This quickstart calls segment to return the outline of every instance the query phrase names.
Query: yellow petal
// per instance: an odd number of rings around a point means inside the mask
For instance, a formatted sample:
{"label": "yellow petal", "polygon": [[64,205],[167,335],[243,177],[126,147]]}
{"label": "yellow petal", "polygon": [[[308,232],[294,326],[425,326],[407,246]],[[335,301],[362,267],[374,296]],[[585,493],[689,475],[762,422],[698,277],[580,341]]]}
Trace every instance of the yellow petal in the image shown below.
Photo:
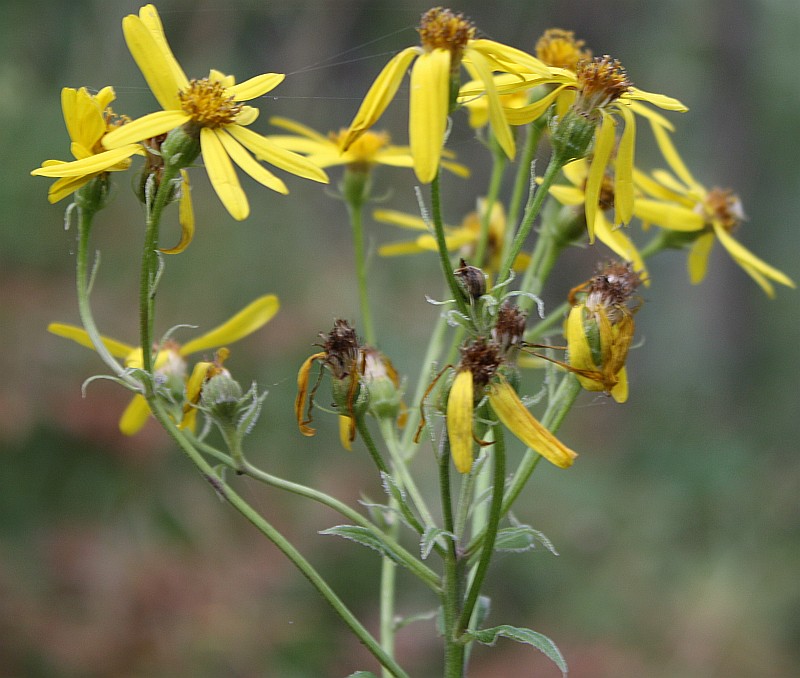
{"label": "yellow petal", "polygon": [[[565,330],[568,347],[568,358],[570,366],[577,370],[592,372],[599,370],[594,361],[590,345],[586,336],[584,325],[584,304],[579,304],[571,308],[566,321]],[[601,391],[604,387],[598,380],[589,378],[576,371],[576,377],[584,389],[592,391]]]}
{"label": "yellow petal", "polygon": [[421,217],[394,210],[377,209],[373,211],[373,218],[378,221],[413,230],[428,231],[429,229],[426,223]]}
{"label": "yellow petal", "polygon": [[179,223],[181,227],[181,239],[177,245],[171,248],[163,248],[159,250],[165,254],[177,254],[184,251],[192,241],[195,230],[195,220],[193,206],[191,196],[191,189],[187,171],[183,169],[181,171],[182,180],[181,185],[181,194],[179,204]]}
{"label": "yellow petal", "polygon": [[610,394],[617,403],[623,403],[627,401],[629,393],[627,374],[627,370],[624,366],[617,374],[617,382],[610,392]]}
{"label": "yellow petal", "polygon": [[455,377],[448,397],[447,408],[447,426],[451,455],[457,470],[461,473],[468,473],[471,469],[473,461],[473,436],[472,427],[474,403],[473,398],[473,382],[472,373],[468,370],[461,370]]}
{"label": "yellow petal", "polygon": [[132,436],[139,432],[146,423],[150,413],[150,408],[145,398],[141,395],[135,395],[123,413],[119,422],[119,429],[125,435]]}
{"label": "yellow petal", "polygon": [[275,295],[269,294],[258,298],[221,325],[182,346],[179,352],[183,356],[217,347],[237,341],[256,331],[269,321],[279,310],[279,300]]}
{"label": "yellow petal", "polygon": [[88,175],[86,176],[61,178],[54,182],[48,190],[48,202],[55,203],[70,195],[79,188],[89,182],[96,175]]}
{"label": "yellow petal", "polygon": [[596,134],[594,155],[587,179],[585,191],[585,210],[590,242],[594,243],[594,235],[593,231],[600,193],[607,165],[613,149],[615,138],[615,122],[611,115],[604,114],[600,129]]}
{"label": "yellow petal", "polygon": [[468,46],[469,64],[465,61],[464,65],[473,77],[480,79],[484,84],[488,106],[489,122],[496,140],[509,159],[515,159],[515,143],[498,94],[494,84],[492,72],[479,50],[471,50]]}
{"label": "yellow petal", "polygon": [[138,144],[129,144],[116,149],[102,152],[80,160],[50,165],[33,170],[31,174],[35,176],[58,177],[77,177],[94,174],[109,170],[115,165],[138,152],[139,148]]}
{"label": "yellow petal", "polygon": [[181,106],[179,91],[187,87],[188,80],[172,54],[165,39],[158,14],[153,6],[149,5],[140,11],[146,14],[147,24],[139,17],[130,14],[124,18],[122,24],[124,36],[130,52],[160,105],[166,110],[179,110]]}
{"label": "yellow petal", "polygon": [[311,367],[315,361],[325,359],[326,352],[320,352],[310,356],[304,362],[298,372],[297,381],[298,390],[295,401],[294,409],[299,428],[302,434],[306,436],[311,436],[315,435],[315,429],[309,426],[310,420],[305,420],[303,416],[303,411],[308,392],[309,374]]}
{"label": "yellow petal", "polygon": [[272,116],[269,120],[270,124],[287,130],[296,134],[318,142],[323,144],[327,144],[331,143],[328,137],[299,122],[280,116]]}
{"label": "yellow petal", "polygon": [[619,144],[615,164],[614,202],[616,223],[628,224],[632,218],[634,198],[633,171],[636,127],[633,113],[626,107],[622,106],[619,110],[624,120],[624,127]]}
{"label": "yellow petal", "polygon": [[491,406],[500,421],[518,438],[526,445],[555,465],[561,468],[569,468],[578,454],[562,444],[554,435],[538,422],[524,405],[512,387],[502,376],[501,377],[490,385],[489,400]]}
{"label": "yellow petal", "polygon": [[339,437],[342,447],[349,451],[352,451],[352,441],[354,440],[355,432],[355,422],[353,418],[345,415],[339,415],[338,419],[339,429]]}
{"label": "yellow petal", "polygon": [[271,73],[267,73],[249,79],[236,85],[227,88],[227,93],[234,98],[235,101],[247,101],[259,97],[277,87],[285,78],[285,74]]}
{"label": "yellow petal", "polygon": [[225,151],[232,160],[251,177],[263,185],[273,190],[282,194],[288,194],[288,189],[283,181],[261,165],[234,139],[222,129],[215,131]]}
{"label": "yellow petal", "polygon": [[680,157],[666,130],[658,126],[652,127],[659,149],[672,170],[690,189],[699,185]]}
{"label": "yellow petal", "polygon": [[598,211],[594,226],[597,238],[623,259],[632,262],[635,270],[642,274],[646,284],[649,282],[646,273],[646,268],[643,260],[639,252],[634,244],[620,228],[613,228],[602,211]]}
{"label": "yellow petal", "polygon": [[77,90],[70,88],[63,88],[61,94],[61,102],[65,123],[70,139],[90,149],[106,131],[106,124],[98,103],[84,88]]}
{"label": "yellow petal", "polygon": [[451,53],[447,50],[437,48],[418,57],[412,69],[411,76],[409,126],[409,139],[417,178],[423,183],[430,183],[435,177],[438,171],[447,122],[449,95]]}
{"label": "yellow petal", "polygon": [[290,151],[284,149],[272,143],[264,137],[244,127],[232,125],[225,128],[227,132],[246,148],[255,154],[257,158],[298,176],[323,183],[329,183],[328,175],[312,162],[306,158]]}
{"label": "yellow petal", "polygon": [[[733,238],[723,227],[714,222],[714,230],[721,243],[734,259],[749,272],[756,271],[765,277],[773,280],[789,287],[795,287],[794,282],[787,276],[779,270],[773,267],[755,255]],[[772,295],[768,289],[767,294]]]}
{"label": "yellow petal", "polygon": [[563,205],[570,205],[572,206],[583,205],[585,198],[585,192],[580,188],[572,186],[559,185],[555,185],[550,188],[549,193],[560,203]]}
{"label": "yellow petal", "polygon": [[642,198],[637,198],[634,203],[634,214],[644,222],[657,225],[668,230],[685,231],[695,231],[703,229],[705,225],[704,217],[693,210],[675,204]]}
{"label": "yellow petal", "polygon": [[525,125],[541,117],[558,97],[565,87],[561,86],[533,103],[517,108],[504,108],[504,114],[509,123],[513,125]]}
{"label": "yellow petal", "polygon": [[417,254],[427,250],[423,248],[415,241],[404,241],[402,242],[390,243],[383,245],[378,248],[378,254],[385,257],[412,254]]}
{"label": "yellow petal", "polygon": [[353,141],[364,131],[375,124],[395,95],[408,67],[421,50],[419,47],[410,47],[403,50],[391,59],[382,70],[366,94],[342,142],[342,149],[346,150]]}
{"label": "yellow petal", "polygon": [[185,391],[185,403],[183,409],[183,416],[178,428],[183,429],[188,427],[193,428],[196,421],[197,410],[193,405],[199,402],[203,386],[209,375],[209,371],[215,368],[214,362],[201,361],[196,363],[186,384]]}
{"label": "yellow petal", "polygon": [[704,278],[707,272],[709,256],[715,240],[713,233],[705,233],[695,240],[691,247],[687,262],[690,280],[692,284],[699,284]]}
{"label": "yellow petal", "polygon": [[249,214],[249,205],[246,195],[242,189],[230,159],[217,135],[217,130],[202,127],[200,135],[202,154],[207,173],[214,189],[223,204],[234,219],[243,221]]}
{"label": "yellow petal", "polygon": [[190,116],[181,111],[159,111],[144,116],[115,129],[104,136],[102,142],[104,147],[112,149],[161,135],[179,127],[190,120]]}
{"label": "yellow petal", "polygon": [[626,98],[645,101],[662,109],[680,112],[685,112],[689,109],[677,99],[664,95],[645,91],[632,86],[629,91],[623,96]]}
{"label": "yellow petal", "polygon": [[[58,323],[52,323],[48,325],[48,331],[54,334],[71,340],[94,351],[94,347],[87,332],[82,328],[68,324]],[[114,357],[121,358],[127,357],[132,351],[136,350],[135,347],[101,335],[101,340],[103,344]]]}
{"label": "yellow petal", "polygon": [[535,74],[548,78],[551,76],[551,71],[545,64],[529,54],[523,51],[495,41],[486,39],[469,40],[468,46],[470,51],[478,51],[484,56],[502,65],[504,70],[514,73],[521,72]]}

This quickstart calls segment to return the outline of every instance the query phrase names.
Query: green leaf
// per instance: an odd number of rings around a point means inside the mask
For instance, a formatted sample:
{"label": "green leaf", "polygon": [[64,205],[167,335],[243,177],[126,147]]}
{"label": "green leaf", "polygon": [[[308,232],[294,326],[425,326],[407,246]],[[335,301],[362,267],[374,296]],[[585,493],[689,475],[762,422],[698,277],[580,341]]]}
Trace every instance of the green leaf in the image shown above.
{"label": "green leaf", "polygon": [[538,543],[556,556],[558,553],[550,540],[541,532],[527,525],[518,525],[518,526],[503,528],[498,531],[494,548],[497,551],[514,552],[523,552],[535,549]]}
{"label": "green leaf", "polygon": [[439,538],[440,537],[445,537],[455,539],[455,536],[451,533],[435,526],[428,526],[422,536],[420,542],[421,557],[424,561],[429,556],[431,551]]}
{"label": "green leaf", "polygon": [[544,635],[529,629],[505,625],[501,625],[493,628],[465,632],[464,637],[474,640],[487,645],[494,645],[499,637],[504,637],[519,642],[531,645],[546,655],[561,671],[563,676],[568,673],[566,662],[554,642]]}
{"label": "green leaf", "polygon": [[327,535],[335,535],[355,542],[377,551],[382,554],[390,558],[398,564],[404,564],[381,539],[367,528],[359,526],[347,525],[339,525],[322,531],[318,534]]}

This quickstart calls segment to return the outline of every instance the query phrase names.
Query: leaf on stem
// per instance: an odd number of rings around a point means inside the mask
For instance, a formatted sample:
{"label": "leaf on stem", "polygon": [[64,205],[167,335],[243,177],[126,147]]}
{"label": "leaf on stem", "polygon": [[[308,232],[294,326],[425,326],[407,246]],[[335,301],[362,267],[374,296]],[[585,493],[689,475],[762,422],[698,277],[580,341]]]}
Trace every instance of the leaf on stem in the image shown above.
{"label": "leaf on stem", "polygon": [[499,637],[504,637],[522,643],[528,644],[539,650],[555,663],[565,677],[568,672],[568,668],[563,656],[553,641],[544,635],[529,629],[507,625],[501,625],[492,628],[465,632],[464,637],[490,646],[494,645]]}

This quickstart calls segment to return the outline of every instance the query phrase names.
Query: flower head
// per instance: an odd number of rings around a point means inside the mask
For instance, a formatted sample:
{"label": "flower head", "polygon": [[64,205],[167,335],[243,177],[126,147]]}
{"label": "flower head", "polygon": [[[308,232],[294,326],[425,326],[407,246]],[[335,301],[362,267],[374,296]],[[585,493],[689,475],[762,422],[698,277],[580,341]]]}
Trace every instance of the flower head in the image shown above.
{"label": "flower head", "polygon": [[572,290],[570,294],[571,309],[567,319],[565,332],[568,344],[570,369],[574,372],[583,388],[590,391],[606,391],[618,402],[626,402],[628,395],[628,385],[625,364],[634,331],[633,311],[628,305],[642,281],[630,263],[612,263],[604,266],[588,281]]}
{"label": "flower head", "polygon": [[755,280],[768,296],[775,297],[774,282],[793,288],[795,284],[787,275],[759,258],[733,238],[732,233],[746,218],[740,199],[732,190],[717,188],[707,189],[695,179],[682,160],[667,134],[662,130],[656,130],[656,139],[672,173],[662,170],[654,172],[652,178],[638,172],[635,176],[636,185],[649,197],[636,198],[636,214],[647,224],[652,224],[684,236],[681,244],[691,244],[688,260],[689,277],[693,284],[701,283],[707,272],[709,255],[717,239],[738,265]]}
{"label": "flower head", "polygon": [[[348,132],[345,128],[337,132],[331,132],[326,136],[300,123],[280,117],[271,117],[270,123],[294,133],[293,135],[269,135],[268,140],[285,149],[305,155],[311,162],[322,168],[339,165],[345,165],[356,171],[370,171],[376,164],[395,167],[413,167],[413,159],[410,147],[393,145],[389,133],[382,131],[365,131],[343,152],[341,146]],[[462,177],[469,177],[469,171],[464,165],[443,159],[442,167]],[[442,157],[452,159],[456,155],[444,148]]]}
{"label": "flower head", "polygon": [[573,31],[556,28],[552,28],[545,31],[535,45],[535,55],[543,63],[549,66],[576,72],[579,62],[592,59],[591,50],[584,49],[585,41],[576,39]]}
{"label": "flower head", "polygon": [[485,396],[498,420],[525,444],[559,467],[564,468],[571,466],[577,454],[562,444],[558,439],[536,420],[521,400],[501,369],[505,362],[506,346],[492,339],[477,337],[461,347],[461,358],[447,398],[446,417],[451,454],[457,470],[462,473],[467,473],[471,470],[474,458],[474,434],[473,430],[474,412]]}
{"label": "flower head", "polygon": [[125,144],[113,150],[106,150],[103,144],[104,137],[125,123],[127,119],[116,115],[109,105],[116,98],[112,87],[106,86],[93,96],[86,88],[63,88],[61,94],[62,111],[67,130],[71,140],[70,151],[77,160],[70,162],[55,160],[45,161],[40,168],[34,170],[30,173],[35,176],[60,177],[48,190],[48,200],[53,204],[66,197],[93,179],[108,172],[123,171],[130,167],[132,154],[142,153],[141,145],[134,143]]}
{"label": "flower head", "polygon": [[139,15],[129,15],[123,19],[123,31],[130,51],[157,100],[164,110],[147,115],[106,136],[103,141],[106,148],[112,149],[179,129],[186,141],[180,145],[179,152],[185,157],[173,159],[184,167],[193,159],[188,148],[198,142],[211,183],[224,206],[235,219],[240,220],[249,216],[249,204],[235,172],[232,161],[258,182],[280,193],[288,193],[285,183],[257,161],[266,161],[284,170],[302,177],[326,183],[328,178],[323,171],[303,157],[277,146],[248,128],[258,115],[258,110],[243,103],[259,97],[275,88],[284,78],[283,74],[270,73],[257,76],[237,85],[233,77],[212,69],[206,78],[188,79],[169,48],[157,10],[152,4],[140,8]]}
{"label": "flower head", "polygon": [[395,95],[407,70],[411,65],[409,115],[409,136],[415,171],[419,180],[424,183],[432,181],[438,172],[449,114],[454,105],[459,83],[460,66],[463,65],[472,78],[480,82],[488,102],[490,124],[500,146],[509,157],[514,157],[514,141],[493,80],[493,72],[533,72],[549,76],[547,69],[530,55],[494,41],[475,38],[476,28],[463,16],[441,7],[436,7],[423,14],[418,30],[421,44],[404,49],[391,59],[378,76],[367,93],[342,142],[342,149],[347,150],[358,137],[375,124]]}
{"label": "flower head", "polygon": [[[255,300],[223,324],[208,332],[182,345],[172,340],[168,340],[158,347],[154,362],[154,370],[158,381],[176,402],[182,403],[182,413],[177,419],[181,420],[183,425],[191,424],[197,411],[190,405],[197,402],[203,383],[215,373],[211,368],[220,367],[227,356],[227,349],[219,349],[214,361],[197,363],[203,368],[193,370],[191,378],[187,380],[187,356],[206,351],[237,341],[251,334],[269,321],[279,309],[279,301],[275,295],[265,295]],[[136,395],[126,409],[119,422],[120,430],[126,435],[134,435],[144,426],[150,411],[146,399],[141,395]],[[104,336],[102,342],[113,356],[122,359],[126,367],[132,369],[141,369],[143,364],[142,349]],[[51,333],[64,337],[89,348],[94,348],[88,333],[80,327],[61,323],[52,323],[47,327]]]}

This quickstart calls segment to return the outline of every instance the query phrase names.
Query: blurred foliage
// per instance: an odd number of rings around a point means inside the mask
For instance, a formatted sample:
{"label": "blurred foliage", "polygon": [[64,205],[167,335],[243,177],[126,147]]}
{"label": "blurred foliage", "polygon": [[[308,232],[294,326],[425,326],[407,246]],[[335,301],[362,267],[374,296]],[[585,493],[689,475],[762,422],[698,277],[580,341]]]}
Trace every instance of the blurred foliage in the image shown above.
{"label": "blurred foliage", "polygon": [[[115,431],[127,396],[111,384],[92,384],[82,399],[79,382],[97,369],[96,356],[44,333],[49,320],[77,321],[73,287],[74,230],[62,230],[63,207],[46,203],[46,182],[27,176],[43,159],[68,155],[58,97],[61,86],[116,86],[119,108],[137,116],[154,103],[122,40],[120,20],[139,4],[120,0],[7,0],[0,5],[0,152],[7,168],[0,189],[0,339],[2,343],[0,399],[0,676],[345,676],[370,660],[296,572],[211,493],[154,425],[132,441]],[[797,294],[783,289],[773,303],[719,250],[707,281],[695,288],[686,281],[684,254],[670,253],[656,260],[637,327],[642,346],[630,355],[631,399],[624,407],[585,393],[563,428],[563,438],[583,455],[569,473],[540,468],[516,512],[551,537],[562,556],[542,552],[501,558],[492,574],[493,618],[534,628],[557,640],[575,677],[732,678],[787,676],[800,664],[800,526],[796,348],[800,338]],[[466,0],[458,5],[488,35],[526,49],[551,25],[572,29],[594,49],[620,58],[639,87],[680,97],[691,110],[677,121],[676,141],[701,182],[735,186],[750,218],[737,238],[798,281],[800,190],[795,62],[800,13],[796,0],[665,0],[661,3],[499,0],[491,3]],[[162,330],[180,321],[211,327],[258,294],[276,292],[284,307],[270,326],[237,346],[229,365],[244,382],[253,377],[272,391],[249,452],[258,464],[294,480],[316,483],[352,503],[362,487],[380,493],[360,448],[348,455],[336,446],[332,422],[320,417],[320,437],[310,442],[298,435],[290,408],[296,368],[334,317],[357,317],[349,232],[343,208],[316,186],[291,180],[289,198],[249,190],[254,213],[246,223],[232,223],[198,172],[195,185],[199,233],[186,254],[168,260],[157,319]],[[158,2],[173,49],[188,72],[202,74],[211,66],[245,77],[267,71],[287,72],[287,80],[262,104],[261,132],[271,114],[291,116],[322,130],[346,125],[385,55],[415,41],[414,24],[427,3],[380,0],[207,0]],[[358,613],[371,615],[379,564],[372,553],[316,535],[334,516],[251,483],[242,483],[245,496],[291,535]],[[436,311],[423,302],[441,288],[432,257],[373,262],[380,343],[402,372],[411,371]],[[94,302],[107,334],[128,341],[136,337],[136,278],[141,212],[124,181],[94,234],[102,259]],[[454,126],[450,145],[476,170],[467,187],[450,177],[444,185],[446,219],[456,224],[486,183],[486,155],[461,120]],[[508,644],[500,651],[476,650],[472,676],[556,675],[546,660]],[[397,642],[413,676],[437,662],[431,623],[418,623],[402,631]],[[570,251],[545,292],[550,305],[593,269],[594,251]],[[392,207],[414,210],[412,174],[387,170],[378,177]],[[433,601],[407,581],[402,612],[433,606]],[[405,143],[402,105],[384,117],[398,143]],[[390,227],[374,225],[373,244],[393,238]],[[656,158],[646,140],[639,151]]]}

